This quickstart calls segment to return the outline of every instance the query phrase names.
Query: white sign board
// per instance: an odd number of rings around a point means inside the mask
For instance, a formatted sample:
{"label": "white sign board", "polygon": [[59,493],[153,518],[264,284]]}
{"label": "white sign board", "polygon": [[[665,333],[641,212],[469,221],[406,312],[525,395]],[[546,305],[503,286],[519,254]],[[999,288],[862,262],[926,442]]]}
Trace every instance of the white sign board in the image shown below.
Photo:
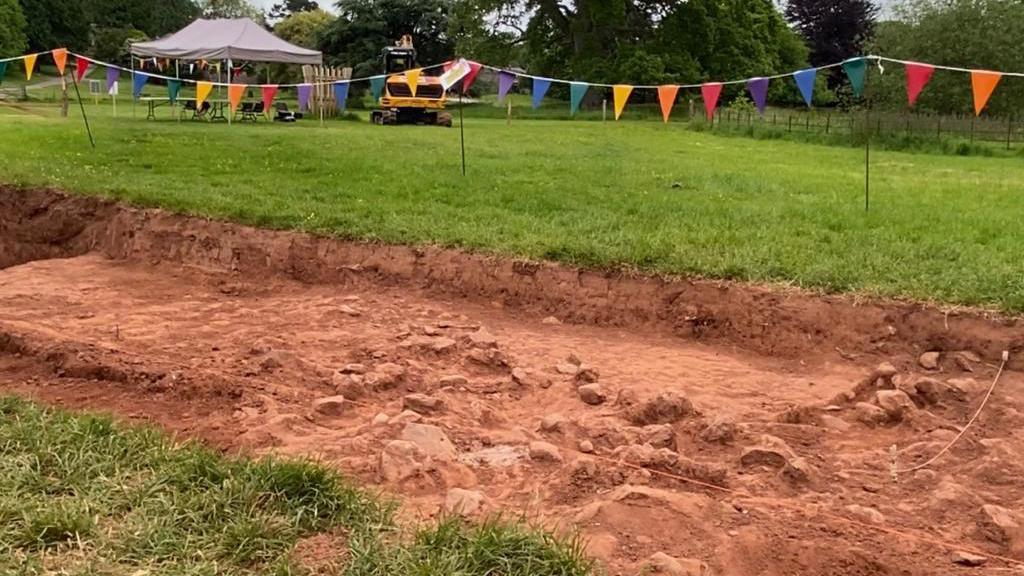
{"label": "white sign board", "polygon": [[113,82],[108,92],[109,95],[113,96],[117,96],[119,91],[119,83],[120,82],[117,81]]}
{"label": "white sign board", "polygon": [[468,61],[463,58],[455,62],[451,68],[440,77],[440,81],[443,87],[446,91],[466,76],[471,72],[471,67]]}

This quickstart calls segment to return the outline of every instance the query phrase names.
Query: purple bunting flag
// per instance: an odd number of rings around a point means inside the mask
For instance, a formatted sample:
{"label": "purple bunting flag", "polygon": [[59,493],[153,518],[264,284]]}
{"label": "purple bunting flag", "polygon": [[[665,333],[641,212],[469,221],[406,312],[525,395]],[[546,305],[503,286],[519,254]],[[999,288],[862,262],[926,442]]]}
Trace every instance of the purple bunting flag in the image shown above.
{"label": "purple bunting flag", "polygon": [[302,84],[298,86],[298,100],[300,111],[308,111],[309,107],[309,103],[312,91],[312,84]]}
{"label": "purple bunting flag", "polygon": [[499,86],[498,95],[498,102],[501,103],[513,85],[516,79],[515,75],[511,73],[503,71],[498,72],[498,82]]}
{"label": "purple bunting flag", "polygon": [[747,81],[747,85],[748,89],[759,113],[763,115],[766,105],[766,101],[769,79],[767,78],[753,78]]}

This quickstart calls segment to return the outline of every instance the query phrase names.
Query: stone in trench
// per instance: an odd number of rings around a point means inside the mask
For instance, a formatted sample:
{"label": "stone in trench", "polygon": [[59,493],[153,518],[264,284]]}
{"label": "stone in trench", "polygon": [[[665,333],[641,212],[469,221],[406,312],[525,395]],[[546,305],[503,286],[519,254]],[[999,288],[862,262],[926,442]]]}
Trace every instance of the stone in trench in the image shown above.
{"label": "stone in trench", "polygon": [[562,457],[558,448],[552,444],[541,441],[534,441],[529,444],[529,455],[531,459],[540,462],[547,462],[562,463]]}
{"label": "stone in trench", "polygon": [[686,398],[674,392],[662,392],[653,397],[633,403],[625,409],[625,415],[633,424],[642,426],[652,424],[672,424],[684,417],[696,413],[692,403]]}
{"label": "stone in trench", "polygon": [[403,408],[411,410],[420,414],[427,414],[439,412],[443,410],[445,406],[443,399],[425,394],[416,393],[407,395],[403,399]]}
{"label": "stone in trench", "polygon": [[346,410],[345,398],[339,395],[315,399],[312,403],[312,409],[315,415],[330,418],[335,418],[343,415]]}
{"label": "stone in trench", "polygon": [[735,439],[737,427],[732,418],[726,415],[719,414],[701,431],[700,437],[704,442],[725,444],[731,442]]}
{"label": "stone in trench", "polygon": [[990,504],[982,505],[981,516],[978,522],[978,527],[983,536],[992,541],[1006,546],[1015,553],[1024,549],[1024,519],[1016,512],[1001,506]]}
{"label": "stone in trench", "polygon": [[890,420],[899,421],[917,410],[913,402],[907,394],[900,390],[880,390],[876,392],[876,401],[879,407],[883,409]]}
{"label": "stone in trench", "polygon": [[467,337],[472,345],[481,348],[492,348],[497,347],[498,343],[496,337],[484,328],[480,327],[477,331],[469,333]]}
{"label": "stone in trench", "polygon": [[548,432],[564,432],[566,421],[564,417],[560,414],[552,414],[544,417],[541,422],[540,427],[541,431]]}
{"label": "stone in trench", "polygon": [[359,363],[351,363],[347,364],[340,369],[340,372],[344,374],[365,374],[367,370],[366,365]]}
{"label": "stone in trench", "polygon": [[920,355],[918,361],[921,367],[928,370],[936,370],[939,366],[940,352],[936,351],[929,351]]}
{"label": "stone in trench", "polygon": [[608,396],[602,384],[594,383],[581,386],[576,390],[581,400],[586,403],[592,405],[599,405],[605,402]]}
{"label": "stone in trench", "polygon": [[575,375],[575,381],[578,383],[596,383],[599,378],[599,374],[596,369],[586,364],[583,364],[578,367],[578,370]]}
{"label": "stone in trench", "polygon": [[952,562],[959,565],[970,567],[979,567],[983,565],[987,562],[987,557],[963,551],[955,551],[951,558]]}
{"label": "stone in trench", "polygon": [[742,453],[740,461],[743,466],[752,466],[761,465],[776,468],[784,468],[790,459],[795,457],[794,453],[786,443],[779,438],[769,435],[762,435],[760,445],[746,448]]}
{"label": "stone in trench", "polygon": [[465,376],[459,375],[448,375],[442,376],[439,380],[439,384],[443,387],[451,386],[455,387],[468,385],[469,381]]}
{"label": "stone in trench", "polygon": [[885,517],[877,509],[855,504],[846,506],[846,510],[858,519],[862,521],[877,524],[883,524],[885,521]]}
{"label": "stone in trench", "polygon": [[363,376],[355,373],[337,373],[332,376],[332,382],[337,393],[349,399],[359,399],[366,395],[366,389]]}
{"label": "stone in trench", "polygon": [[705,576],[708,570],[706,564],[696,559],[684,558],[676,558],[662,552],[655,552],[645,563],[646,572],[657,574],[664,574],[670,576]]}
{"label": "stone in trench", "polygon": [[864,402],[859,402],[853,406],[857,420],[869,426],[873,427],[884,422],[888,419],[887,413],[881,408],[872,404]]}
{"label": "stone in trench", "polygon": [[483,494],[477,491],[468,490],[459,488],[452,488],[445,497],[444,508],[447,512],[464,516],[471,516],[477,513],[481,508],[485,499]]}
{"label": "stone in trench", "polygon": [[402,431],[401,439],[411,442],[427,455],[445,461],[450,461],[455,459],[457,451],[454,445],[443,431],[436,426],[414,422],[409,422]]}
{"label": "stone in trench", "polygon": [[649,444],[655,448],[666,448],[675,449],[676,443],[676,436],[675,431],[670,424],[659,424],[642,427],[640,434],[640,442]]}
{"label": "stone in trench", "polygon": [[385,444],[378,458],[378,474],[381,479],[390,482],[396,482],[418,474],[423,468],[424,455],[414,443],[402,440],[393,440]]}
{"label": "stone in trench", "polygon": [[579,451],[585,453],[589,454],[594,452],[594,446],[592,442],[588,439],[584,439],[579,442]]}
{"label": "stone in trench", "polygon": [[555,370],[559,373],[565,375],[575,376],[579,370],[579,368],[577,365],[570,363],[561,363],[556,365]]}

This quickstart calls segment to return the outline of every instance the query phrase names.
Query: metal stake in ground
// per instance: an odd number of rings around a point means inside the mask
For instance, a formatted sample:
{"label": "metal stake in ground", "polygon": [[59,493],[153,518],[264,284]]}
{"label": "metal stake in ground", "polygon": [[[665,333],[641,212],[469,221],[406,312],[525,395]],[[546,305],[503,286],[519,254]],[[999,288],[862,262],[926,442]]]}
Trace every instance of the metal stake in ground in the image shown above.
{"label": "metal stake in ground", "polygon": [[865,213],[869,210],[870,172],[870,147],[871,133],[870,118],[871,104],[868,83],[868,77],[869,75],[865,69],[865,84],[864,88],[865,106],[865,168],[864,187]]}
{"label": "metal stake in ground", "polygon": [[465,152],[464,129],[463,102],[463,94],[465,79],[460,86],[459,97],[459,115],[460,137],[461,155],[462,175],[466,176],[466,159]]}
{"label": "metal stake in ground", "polygon": [[73,75],[73,82],[77,98],[79,103],[83,118],[90,142],[93,148],[95,148],[95,143],[87,117],[87,116],[81,96],[78,84],[77,75]]}

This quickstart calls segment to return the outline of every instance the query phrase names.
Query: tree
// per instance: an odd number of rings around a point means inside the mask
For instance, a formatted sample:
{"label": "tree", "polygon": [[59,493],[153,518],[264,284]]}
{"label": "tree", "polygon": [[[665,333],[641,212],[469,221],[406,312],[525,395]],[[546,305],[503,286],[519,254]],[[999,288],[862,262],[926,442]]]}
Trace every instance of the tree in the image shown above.
{"label": "tree", "polygon": [[270,20],[282,21],[293,15],[305,12],[320,10],[318,3],[314,0],[284,0],[272,6],[269,13]]}
{"label": "tree", "polygon": [[311,49],[315,49],[319,44],[321,37],[335,19],[335,17],[323,10],[317,9],[312,11],[303,11],[295,13],[276,25],[274,29],[274,34],[283,39],[293,44]]}
{"label": "tree", "polygon": [[806,41],[810,50],[810,63],[815,66],[835,63],[851,57],[862,55],[865,45],[871,38],[879,8],[870,0],[789,0],[785,10],[786,18]]}
{"label": "tree", "polygon": [[200,15],[200,9],[193,0],[163,0],[156,2],[149,0],[85,0],[85,8],[90,23],[96,30],[105,29],[132,29],[140,31],[151,37],[158,37],[179,30]]}
{"label": "tree", "polygon": [[337,4],[338,16],[323,33],[320,46],[330,65],[352,66],[354,77],[377,74],[383,71],[381,56],[384,47],[392,45],[405,34],[412,34],[420,63],[426,65],[440,63],[453,55],[454,42],[449,32],[449,20],[451,4],[448,0],[340,0]]}
{"label": "tree", "polygon": [[[1024,69],[1024,55],[1019,48],[1020,38],[1024,37],[1024,4],[1017,0],[949,0],[939,3],[928,0],[908,0],[895,7],[896,20],[879,24],[871,52],[894,58],[972,69],[986,69],[1000,71],[1018,71]],[[914,109],[943,113],[974,113],[970,74],[937,70],[920,96]],[[872,98],[877,104],[904,111],[908,105],[903,67],[884,63],[886,74],[872,76],[869,81]],[[998,115],[1018,113],[1024,106],[1024,93],[1009,87],[1005,77],[993,94],[986,108],[987,113]]]}
{"label": "tree", "polygon": [[44,52],[61,46],[76,51],[83,51],[89,46],[89,32],[87,12],[82,0],[19,0],[27,25],[25,30],[28,41],[28,50],[35,52]]}
{"label": "tree", "polygon": [[246,0],[201,0],[200,7],[205,18],[219,19],[227,19],[248,18],[260,24],[265,24],[265,16],[263,12],[251,4]]}
{"label": "tree", "polygon": [[27,38],[25,34],[26,22],[22,9],[17,0],[0,0],[0,57],[14,56],[23,54],[27,47]]}

